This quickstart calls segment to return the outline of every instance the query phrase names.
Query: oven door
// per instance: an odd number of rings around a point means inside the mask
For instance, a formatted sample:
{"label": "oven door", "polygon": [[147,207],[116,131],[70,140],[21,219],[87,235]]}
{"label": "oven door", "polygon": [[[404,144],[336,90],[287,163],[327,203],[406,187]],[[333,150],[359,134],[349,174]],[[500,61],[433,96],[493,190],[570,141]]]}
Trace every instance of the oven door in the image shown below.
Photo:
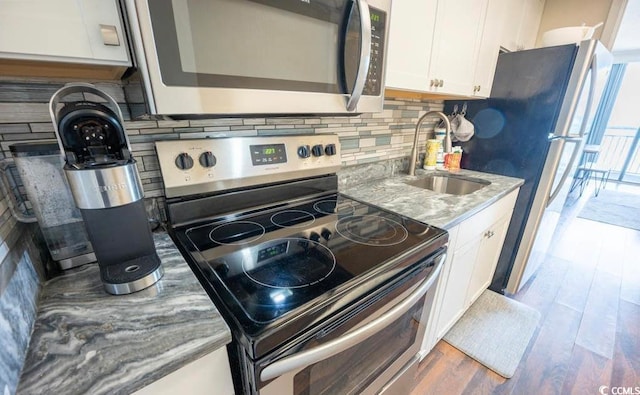
{"label": "oven door", "polygon": [[[371,295],[352,311],[324,325],[315,332],[306,336],[306,340],[294,346],[286,346],[274,356],[258,362],[254,372],[258,390],[261,395],[363,394],[378,393],[385,388],[393,387],[392,381],[399,379],[399,373],[406,370],[405,366],[414,362],[423,338],[435,291],[435,286],[444,261],[445,253],[443,252],[420,264],[419,268]],[[409,382],[413,379],[411,374]]]}
{"label": "oven door", "polygon": [[[381,111],[383,102],[384,48],[390,0],[171,0],[127,0],[127,7],[138,64],[149,82],[146,87],[150,110],[155,114],[199,114],[332,113]],[[376,108],[367,110],[374,103]]]}

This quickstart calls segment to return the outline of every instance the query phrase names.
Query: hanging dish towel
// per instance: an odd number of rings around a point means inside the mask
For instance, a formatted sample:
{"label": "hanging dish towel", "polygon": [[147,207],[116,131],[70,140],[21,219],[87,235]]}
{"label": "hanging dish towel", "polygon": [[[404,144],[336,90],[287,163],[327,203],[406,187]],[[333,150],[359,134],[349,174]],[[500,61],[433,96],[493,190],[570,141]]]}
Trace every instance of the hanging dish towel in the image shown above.
{"label": "hanging dish towel", "polygon": [[471,139],[474,134],[474,125],[469,121],[465,117],[463,112],[459,114],[455,115],[451,121],[451,125],[453,136],[455,141],[465,142]]}

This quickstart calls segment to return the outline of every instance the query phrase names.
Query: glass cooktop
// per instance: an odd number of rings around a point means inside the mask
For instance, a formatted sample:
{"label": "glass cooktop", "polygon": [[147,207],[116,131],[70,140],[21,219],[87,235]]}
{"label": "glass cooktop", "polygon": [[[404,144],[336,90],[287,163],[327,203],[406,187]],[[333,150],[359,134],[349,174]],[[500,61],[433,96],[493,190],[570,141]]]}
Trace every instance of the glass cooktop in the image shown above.
{"label": "glass cooktop", "polygon": [[349,198],[339,194],[332,194],[317,199],[271,207],[255,212],[204,223],[177,231],[178,237],[196,262],[201,274],[239,320],[255,324],[268,324],[297,309],[310,307],[322,297],[331,297],[357,277],[364,276],[388,264],[397,265],[412,250],[442,236],[445,231]]}

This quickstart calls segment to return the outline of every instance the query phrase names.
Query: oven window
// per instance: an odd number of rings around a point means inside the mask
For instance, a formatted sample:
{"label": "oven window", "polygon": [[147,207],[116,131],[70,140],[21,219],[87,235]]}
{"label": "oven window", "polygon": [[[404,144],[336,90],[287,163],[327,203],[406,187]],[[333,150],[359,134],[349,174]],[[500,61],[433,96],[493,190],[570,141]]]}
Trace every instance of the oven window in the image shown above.
{"label": "oven window", "polygon": [[363,342],[328,359],[307,367],[294,377],[294,395],[305,395],[356,394],[360,393],[389,368],[393,363],[415,343],[420,324],[420,318],[424,301],[414,304],[416,305],[391,325]]}
{"label": "oven window", "polygon": [[[319,0],[308,2],[297,0],[154,0],[148,2],[163,82],[170,86],[184,86],[292,90],[340,93],[343,73],[342,61],[344,41],[340,38],[346,21],[350,32],[360,28],[351,20],[346,1]],[[348,47],[347,61],[359,53],[359,48]]]}

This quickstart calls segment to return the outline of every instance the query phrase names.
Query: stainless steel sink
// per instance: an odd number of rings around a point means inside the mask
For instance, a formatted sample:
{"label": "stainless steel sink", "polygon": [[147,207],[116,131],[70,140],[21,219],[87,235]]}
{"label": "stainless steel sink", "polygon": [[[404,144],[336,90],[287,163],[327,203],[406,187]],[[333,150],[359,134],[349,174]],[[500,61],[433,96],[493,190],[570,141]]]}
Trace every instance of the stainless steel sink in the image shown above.
{"label": "stainless steel sink", "polygon": [[429,174],[431,175],[424,176],[412,181],[406,182],[409,185],[433,191],[439,193],[455,195],[466,195],[481,189],[491,184],[489,181],[470,177],[447,174]]}

